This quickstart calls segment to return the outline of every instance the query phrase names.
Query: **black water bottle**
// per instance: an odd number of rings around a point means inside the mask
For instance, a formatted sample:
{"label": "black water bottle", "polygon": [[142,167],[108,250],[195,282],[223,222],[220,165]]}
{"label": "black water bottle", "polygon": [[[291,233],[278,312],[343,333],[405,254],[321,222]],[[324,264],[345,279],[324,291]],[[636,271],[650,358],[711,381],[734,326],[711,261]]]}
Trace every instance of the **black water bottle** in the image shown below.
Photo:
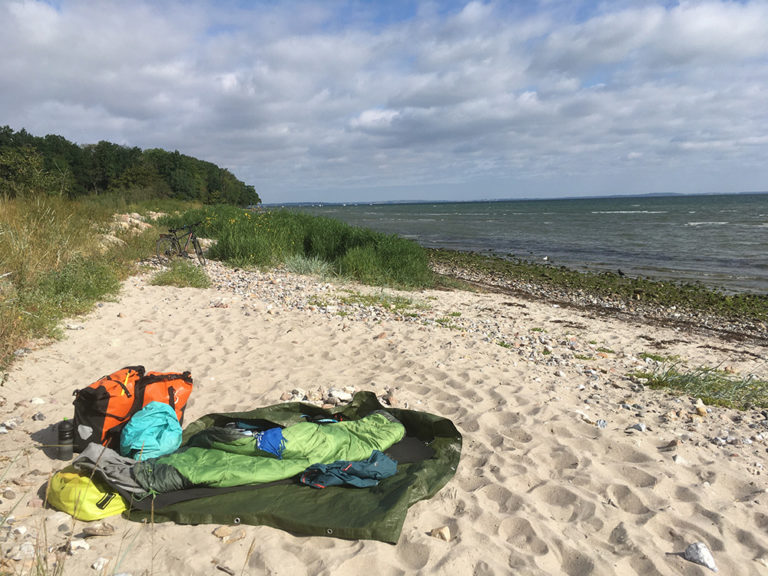
{"label": "black water bottle", "polygon": [[73,443],[74,429],[73,422],[65,418],[65,419],[58,424],[58,459],[67,461],[71,459],[73,455]]}

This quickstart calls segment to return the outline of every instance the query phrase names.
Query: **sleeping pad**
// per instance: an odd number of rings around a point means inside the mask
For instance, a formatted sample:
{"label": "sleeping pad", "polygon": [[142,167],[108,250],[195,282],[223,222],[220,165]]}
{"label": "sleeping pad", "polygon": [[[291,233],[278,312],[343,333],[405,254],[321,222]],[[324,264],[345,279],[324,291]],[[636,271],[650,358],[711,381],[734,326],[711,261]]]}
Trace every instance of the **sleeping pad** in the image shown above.
{"label": "sleeping pad", "polygon": [[257,435],[244,435],[241,430],[214,426],[201,431],[191,437],[185,447],[170,455],[136,462],[132,470],[133,478],[149,493],[160,493],[202,486],[220,488],[267,483],[298,475],[313,464],[330,464],[339,460],[357,461],[369,458],[374,450],[384,451],[405,436],[405,427],[387,412],[377,411],[359,420],[345,421],[322,425],[309,422],[301,422],[276,431],[278,436],[283,435],[278,454],[260,448]]}

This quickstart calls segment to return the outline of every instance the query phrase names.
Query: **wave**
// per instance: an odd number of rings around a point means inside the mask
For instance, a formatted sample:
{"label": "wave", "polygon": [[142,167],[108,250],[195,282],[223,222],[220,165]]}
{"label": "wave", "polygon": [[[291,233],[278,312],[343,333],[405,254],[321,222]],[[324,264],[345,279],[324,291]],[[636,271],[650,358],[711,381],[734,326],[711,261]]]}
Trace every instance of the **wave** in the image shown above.
{"label": "wave", "polygon": [[702,221],[698,222],[689,222],[684,225],[693,227],[698,226],[718,226],[727,225],[730,223],[727,221]]}
{"label": "wave", "polygon": [[592,214],[665,214],[669,211],[661,211],[639,210],[612,210],[608,211],[591,211]]}

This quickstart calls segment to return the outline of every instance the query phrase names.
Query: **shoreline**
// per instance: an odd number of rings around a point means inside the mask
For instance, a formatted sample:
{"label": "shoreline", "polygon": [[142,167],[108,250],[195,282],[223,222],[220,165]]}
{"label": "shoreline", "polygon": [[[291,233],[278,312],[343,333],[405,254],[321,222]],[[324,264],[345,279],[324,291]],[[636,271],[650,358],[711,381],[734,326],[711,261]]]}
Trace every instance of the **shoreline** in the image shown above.
{"label": "shoreline", "polygon": [[[552,285],[534,280],[516,278],[513,273],[493,273],[467,263],[451,264],[433,261],[431,267],[439,275],[464,282],[481,290],[496,291],[533,300],[539,300],[580,309],[592,310],[596,313],[610,315],[627,320],[638,320],[661,326],[677,327],[683,329],[715,334],[734,342],[750,342],[764,346],[768,345],[768,322],[756,318],[730,317],[694,307],[680,307],[626,299],[617,294],[607,296],[565,286]],[[469,260],[476,257],[486,261],[495,259],[469,252]],[[568,274],[581,275],[586,273],[569,269]],[[764,299],[766,295],[747,294],[748,298],[754,296]],[[649,280],[651,284],[660,282]]]}
{"label": "shoreline", "polygon": [[[692,542],[705,541],[722,573],[758,574],[768,566],[768,518],[768,411],[697,407],[695,400],[644,388],[630,373],[658,365],[642,353],[653,350],[698,365],[725,365],[735,372],[768,379],[763,346],[750,342],[730,343],[718,336],[624,318],[507,293],[424,290],[406,292],[271,271],[238,270],[213,261],[206,268],[214,284],[209,290],[149,285],[151,269],[125,280],[118,301],[102,303],[87,315],[67,321],[64,339],[31,350],[14,362],[0,391],[0,424],[14,423],[3,435],[0,515],[14,517],[0,537],[0,557],[13,572],[35,559],[25,555],[45,528],[49,557],[65,561],[65,574],[86,574],[101,557],[118,573],[208,574],[214,565],[248,573],[339,574],[443,573],[604,575],[622,573],[682,573],[696,568],[680,555]],[[164,524],[141,525],[116,516],[107,520],[116,530],[111,536],[82,538],[83,523],[41,505],[47,476],[65,464],[48,457],[56,423],[71,413],[71,391],[118,367],[139,363],[151,370],[191,369],[196,385],[187,407],[185,426],[206,414],[270,405],[331,388],[369,390],[392,405],[450,417],[465,438],[457,475],[435,497],[410,508],[398,545],[317,537],[301,538],[268,527]],[[116,566],[127,537],[153,554],[133,555]],[[59,549],[69,539],[88,544],[70,553]],[[429,535],[445,525],[450,531],[448,542]]]}

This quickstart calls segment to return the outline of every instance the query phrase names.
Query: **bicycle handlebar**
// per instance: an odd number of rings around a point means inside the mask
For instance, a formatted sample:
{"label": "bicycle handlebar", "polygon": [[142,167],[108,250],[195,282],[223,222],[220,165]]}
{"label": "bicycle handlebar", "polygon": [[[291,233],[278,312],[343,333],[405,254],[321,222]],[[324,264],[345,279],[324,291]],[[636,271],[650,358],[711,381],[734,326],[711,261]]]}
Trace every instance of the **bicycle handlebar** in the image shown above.
{"label": "bicycle handlebar", "polygon": [[178,232],[183,230],[187,230],[192,231],[193,228],[198,226],[202,224],[202,221],[199,221],[199,222],[192,224],[173,229],[169,227],[169,232],[174,234]]}

